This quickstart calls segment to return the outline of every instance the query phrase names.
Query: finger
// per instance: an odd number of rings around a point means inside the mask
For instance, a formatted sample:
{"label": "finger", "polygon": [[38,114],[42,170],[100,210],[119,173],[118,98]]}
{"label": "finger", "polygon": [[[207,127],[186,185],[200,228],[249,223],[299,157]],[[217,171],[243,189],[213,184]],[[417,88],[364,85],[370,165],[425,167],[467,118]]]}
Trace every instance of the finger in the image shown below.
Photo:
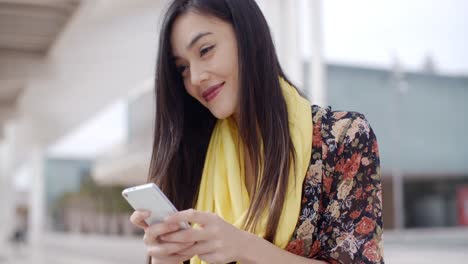
{"label": "finger", "polygon": [[204,212],[197,211],[193,209],[190,209],[178,212],[177,212],[165,218],[165,222],[177,223],[184,222],[196,223],[201,225],[203,226],[208,224],[211,220],[213,216],[212,214]]}
{"label": "finger", "polygon": [[162,243],[155,246],[148,247],[147,250],[148,255],[159,258],[165,258],[173,256],[176,253],[180,251],[185,250],[193,246],[195,244],[193,243]]}
{"label": "finger", "polygon": [[198,255],[200,256],[212,253],[216,251],[219,247],[217,246],[218,242],[216,241],[202,241],[198,242],[192,246],[180,251],[176,253],[177,255],[186,256],[193,256]]}
{"label": "finger", "polygon": [[151,214],[149,211],[145,211],[135,210],[130,217],[130,222],[136,226],[141,228],[143,229],[147,227],[148,227],[148,225],[145,221],[150,215]]}
{"label": "finger", "polygon": [[145,245],[149,246],[158,244],[158,238],[155,236],[149,235],[146,231],[143,237],[143,241]]}
{"label": "finger", "polygon": [[188,229],[185,229],[160,236],[160,239],[165,242],[180,243],[188,243],[201,241],[208,240],[208,232],[202,229],[197,229],[192,228]]}
{"label": "finger", "polygon": [[154,224],[150,226],[147,228],[145,233],[146,233],[151,236],[156,237],[172,232],[174,232],[180,229],[180,227],[178,224],[172,223],[161,222],[161,223]]}

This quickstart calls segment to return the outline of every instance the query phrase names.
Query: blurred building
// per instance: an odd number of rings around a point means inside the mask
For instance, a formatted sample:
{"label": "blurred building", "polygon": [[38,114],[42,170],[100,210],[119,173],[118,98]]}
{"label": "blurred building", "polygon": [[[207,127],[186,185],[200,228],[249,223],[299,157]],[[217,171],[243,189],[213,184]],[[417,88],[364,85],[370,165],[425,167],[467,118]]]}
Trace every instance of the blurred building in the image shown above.
{"label": "blurred building", "polygon": [[[7,0],[0,2],[0,201],[0,242],[5,240],[12,232],[16,220],[15,212],[17,192],[14,185],[18,178],[26,179],[28,195],[21,200],[27,200],[29,234],[32,241],[38,242],[51,221],[47,213],[54,199],[52,194],[66,192],[79,173],[72,168],[61,176],[55,172],[60,171],[57,167],[52,172],[47,162],[51,159],[50,148],[68,136],[102,110],[119,100],[127,100],[154,76],[154,68],[161,9],[167,5],[168,0],[96,1],[72,0],[55,1],[45,0]],[[131,184],[136,167],[146,169],[144,165],[133,167],[134,162],[144,164],[148,161],[149,151],[140,148],[148,142],[140,140],[137,133],[147,130],[132,129],[129,143],[125,139],[121,144],[113,147],[107,159],[115,162],[117,156],[120,169],[105,164],[105,157],[96,153],[85,159],[99,159],[99,165],[95,167],[105,175],[113,177],[120,173],[119,179],[126,179],[120,184]],[[267,15],[273,19],[278,44],[286,48],[289,42],[279,37],[280,22],[276,17],[285,7],[292,11],[292,4],[281,1],[260,1],[269,10]],[[292,69],[298,65],[297,55],[295,51],[290,54],[281,53],[284,62]],[[79,163],[82,157],[57,156],[52,154],[52,159]],[[130,115],[135,116],[135,111],[147,110],[130,103]],[[102,126],[102,133],[114,134]],[[283,23],[280,25],[294,28],[292,24]],[[288,19],[294,13],[289,12]],[[114,185],[120,181],[111,181]],[[134,175],[145,175],[141,172]]]}
{"label": "blurred building", "polygon": [[[111,186],[121,187],[145,182],[151,153],[154,104],[153,81],[160,13],[167,1],[144,0],[120,1],[71,1],[24,0],[20,1],[0,1],[0,222],[0,239],[7,237],[14,225],[16,207],[27,204],[29,210],[20,217],[28,216],[28,225],[32,241],[39,242],[44,230],[62,230],[74,232],[133,233],[120,223],[126,217],[123,213],[109,231],[100,224],[94,225],[87,222],[69,222],[65,219],[93,219],[105,225],[118,217],[107,218],[112,212],[95,213],[96,203],[71,198],[66,201],[79,211],[54,211],[54,204],[68,193],[79,193],[89,176],[103,189],[109,188],[111,198],[115,193]],[[433,67],[425,73],[409,73],[396,69],[376,69],[339,65],[323,66],[320,55],[320,36],[314,40],[315,57],[304,65],[298,46],[297,13],[295,1],[259,0],[271,27],[281,62],[290,77],[300,87],[317,88],[326,82],[328,88],[316,97],[315,93],[308,91],[315,103],[315,99],[328,93],[328,104],[337,109],[360,111],[365,114],[376,132],[380,145],[384,193],[385,227],[453,226],[458,224],[460,198],[454,194],[468,182],[467,138],[463,137],[468,125],[466,104],[468,89],[467,77],[438,75]],[[127,133],[124,140],[104,151],[97,151],[87,158],[50,156],[50,147],[77,129],[107,107],[120,100],[126,103]],[[21,167],[25,167],[30,182],[28,193],[20,199],[15,198],[14,181]],[[120,213],[124,211],[118,204],[103,203]],[[101,127],[103,133],[109,137],[118,132]],[[324,80],[316,83],[311,81],[321,79],[321,74]]]}
{"label": "blurred building", "polygon": [[463,198],[457,199],[457,190],[468,185],[468,138],[464,136],[468,128],[468,104],[468,76],[454,76],[420,72],[400,72],[396,69],[375,69],[333,65],[328,65],[328,103],[335,109],[353,110],[364,113],[375,131],[378,139],[381,158],[384,194],[384,223],[387,228],[400,227],[446,227],[459,225],[458,216],[466,211],[457,208],[457,204],[467,203]]}
{"label": "blurred building", "polygon": [[79,192],[83,183],[89,175],[89,172],[92,167],[91,161],[85,160],[68,160],[48,159],[46,162],[44,176],[45,174],[45,184],[46,188],[45,192],[46,212],[47,216],[45,226],[48,230],[65,230],[65,224],[62,218],[56,216],[60,213],[57,208],[62,200],[69,194],[75,193]]}
{"label": "blurred building", "polygon": [[[415,72],[403,73],[404,79],[397,78],[393,69],[378,69],[341,65],[327,65],[327,76],[329,103],[333,110],[344,110],[357,111],[365,114],[377,136],[379,144],[383,182],[385,228],[436,227],[459,226],[458,215],[463,212],[457,209],[457,196],[457,189],[468,185],[468,174],[467,151],[468,139],[463,136],[468,127],[468,107],[465,103],[468,99],[468,76],[448,76]],[[126,148],[128,152],[112,159],[107,156],[97,163],[93,174],[96,179],[108,184],[120,182],[131,184],[141,184],[146,179],[152,141],[152,128],[154,108],[152,84],[148,83],[147,89],[130,102],[129,121],[130,143]],[[130,159],[137,153],[147,153],[140,159]],[[126,163],[126,169],[121,169],[122,162]],[[140,145],[134,142],[147,142]]]}

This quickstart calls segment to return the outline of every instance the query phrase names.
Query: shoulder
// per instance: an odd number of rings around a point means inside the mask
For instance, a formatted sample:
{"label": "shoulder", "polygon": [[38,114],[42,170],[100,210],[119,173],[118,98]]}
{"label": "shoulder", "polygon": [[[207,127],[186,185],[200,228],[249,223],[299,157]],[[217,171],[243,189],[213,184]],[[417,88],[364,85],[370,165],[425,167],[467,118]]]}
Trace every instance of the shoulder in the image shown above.
{"label": "shoulder", "polygon": [[[311,166],[323,169],[323,178],[319,178],[324,181],[327,190],[330,190],[332,180],[336,178],[330,176],[336,173],[336,165],[340,165],[343,162],[350,160],[356,160],[363,158],[363,164],[379,165],[379,152],[376,137],[366,118],[362,113],[350,111],[333,111],[331,107],[326,107],[312,106],[313,124],[313,130],[312,153],[310,163]],[[317,177],[316,181],[320,180]]]}
{"label": "shoulder", "polygon": [[364,114],[359,112],[351,111],[332,110],[332,106],[324,107],[313,105],[312,108],[312,116],[314,131],[313,135],[314,141],[314,147],[323,147],[323,144],[328,145],[332,150],[340,144],[349,143],[358,138],[362,140],[366,138],[371,139],[375,137],[375,136],[369,123]]}

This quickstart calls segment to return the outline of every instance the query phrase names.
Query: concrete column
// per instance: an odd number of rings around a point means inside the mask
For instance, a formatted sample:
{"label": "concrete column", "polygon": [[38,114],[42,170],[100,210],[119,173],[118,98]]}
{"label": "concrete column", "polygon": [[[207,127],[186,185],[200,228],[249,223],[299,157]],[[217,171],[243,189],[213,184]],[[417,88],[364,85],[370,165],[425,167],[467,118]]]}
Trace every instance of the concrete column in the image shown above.
{"label": "concrete column", "polygon": [[278,4],[280,8],[279,12],[280,22],[280,32],[279,36],[281,44],[280,47],[280,61],[286,74],[291,80],[296,85],[303,90],[302,65],[302,58],[299,34],[300,30],[298,1],[280,1]]}
{"label": "concrete column", "polygon": [[278,55],[280,56],[280,50],[282,50],[282,44],[280,36],[281,30],[280,23],[281,25],[281,9],[280,2],[285,0],[255,0],[261,9],[268,23]]}
{"label": "concrete column", "polygon": [[401,130],[400,121],[403,114],[401,111],[401,107],[404,94],[407,92],[408,88],[403,66],[400,62],[397,56],[395,56],[392,74],[392,78],[394,93],[391,110],[392,118],[392,143],[393,151],[392,149],[393,160],[396,161],[392,168],[394,204],[395,229],[405,229],[405,224],[404,191],[404,174],[400,166],[401,162],[400,159],[402,150],[401,141],[403,131]]}
{"label": "concrete column", "polygon": [[7,155],[7,142],[2,142],[0,145],[0,245],[7,240],[12,232],[12,211],[11,186],[9,177],[10,177],[8,168]]}
{"label": "concrete column", "polygon": [[13,185],[13,169],[14,145],[13,147],[15,133],[13,124],[9,123],[5,127],[5,134],[3,139],[0,143],[0,245],[8,240],[11,236],[15,226],[15,193]]}
{"label": "concrete column", "polygon": [[326,79],[326,66],[323,61],[322,18],[322,0],[310,0],[307,4],[310,14],[309,14],[311,22],[310,29],[311,27],[310,41],[311,45],[310,50],[312,51],[311,58],[311,64],[307,75],[309,79],[308,83],[311,85],[309,95],[313,104],[316,104],[322,106],[327,106]]}
{"label": "concrete column", "polygon": [[299,27],[298,2],[296,1],[272,0],[257,0],[257,2],[267,20],[273,39],[279,60],[288,78],[290,78],[292,82],[300,88],[303,88],[302,71],[302,63],[299,36]]}
{"label": "concrete column", "polygon": [[28,221],[29,237],[31,244],[39,244],[44,235],[45,223],[45,200],[46,196],[45,191],[45,177],[44,172],[45,154],[43,149],[38,146],[34,146],[32,152],[29,164],[29,170],[31,177],[30,195],[29,208],[29,217]]}
{"label": "concrete column", "polygon": [[405,225],[405,219],[404,196],[404,181],[402,173],[398,170],[394,170],[392,173],[393,181],[393,195],[394,213],[394,217],[395,229],[398,230],[404,229]]}

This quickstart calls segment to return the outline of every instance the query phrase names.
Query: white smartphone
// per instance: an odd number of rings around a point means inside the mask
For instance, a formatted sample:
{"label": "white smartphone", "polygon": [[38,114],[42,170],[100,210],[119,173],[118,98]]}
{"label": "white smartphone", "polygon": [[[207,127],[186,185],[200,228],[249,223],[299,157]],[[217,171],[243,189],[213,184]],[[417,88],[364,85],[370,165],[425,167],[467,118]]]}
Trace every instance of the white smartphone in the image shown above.
{"label": "white smartphone", "polygon": [[[122,195],[135,210],[141,210],[150,211],[151,213],[150,217],[146,221],[148,225],[150,225],[164,221],[164,218],[178,211],[175,207],[164,194],[159,188],[158,186],[153,183],[146,184],[132,187],[123,190]],[[180,224],[181,228],[185,229],[190,227],[188,223],[184,222]]]}

